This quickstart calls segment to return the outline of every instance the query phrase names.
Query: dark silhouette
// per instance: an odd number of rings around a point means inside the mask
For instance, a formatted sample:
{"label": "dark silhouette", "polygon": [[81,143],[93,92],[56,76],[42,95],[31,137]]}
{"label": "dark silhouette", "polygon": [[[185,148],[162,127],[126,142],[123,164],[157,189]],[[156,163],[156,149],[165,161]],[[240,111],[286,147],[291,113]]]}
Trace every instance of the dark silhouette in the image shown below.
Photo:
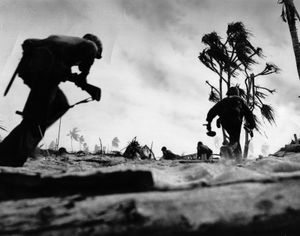
{"label": "dark silhouette", "polygon": [[218,127],[222,126],[229,135],[229,145],[233,150],[234,157],[241,157],[241,148],[239,140],[240,140],[240,136],[242,123],[244,117],[246,120],[245,127],[250,133],[256,126],[255,118],[253,114],[246,104],[244,100],[239,96],[239,89],[236,87],[230,87],[227,93],[227,97],[223,99],[213,106],[209,111],[206,119],[208,123],[207,128],[210,133],[211,129],[211,123],[213,119],[217,116],[220,118],[217,121],[217,125]]}
{"label": "dark silhouette", "polygon": [[[24,83],[29,86],[31,90],[23,111],[18,113],[24,117],[22,121],[3,141],[0,145],[0,165],[11,166],[22,166],[26,160],[32,153],[44,135],[46,129],[62,116],[70,107],[64,93],[60,90],[58,86],[60,82],[70,81],[74,83],[83,90],[89,93],[93,100],[100,101],[101,92],[100,88],[91,85],[87,83],[87,76],[95,59],[100,59],[102,56],[102,45],[99,39],[95,36],[91,34],[86,34],[83,38],[66,36],[58,36],[54,35],[44,39],[28,39],[24,41],[22,45],[23,51],[23,56],[6,91],[5,95],[17,73],[23,79]],[[72,73],[71,66],[78,66],[80,73]]]}
{"label": "dark silhouette", "polygon": [[165,146],[161,148],[162,154],[163,152],[163,157],[162,157],[163,159],[170,160],[179,159],[180,157],[180,156],[176,154],[175,155],[172,151],[168,150]]}
{"label": "dark silhouette", "polygon": [[[125,152],[123,154],[124,157],[128,159],[139,159],[143,160],[148,159],[155,159],[155,156],[151,149],[146,145],[142,146],[139,143],[136,138],[135,136],[131,142],[130,142],[126,148]],[[121,153],[115,151],[116,154]]]}
{"label": "dark silhouette", "polygon": [[300,78],[300,46],[296,24],[296,20],[300,20],[300,17],[298,12],[293,1],[294,0],[278,0],[278,4],[282,4],[282,11],[281,16],[283,21],[288,23],[290,33],[292,42],[293,49],[296,61],[297,68],[299,80]]}
{"label": "dark silhouette", "polygon": [[[272,124],[274,121],[274,117],[273,108],[269,105],[264,103],[264,99],[267,97],[267,93],[273,94],[275,91],[257,84],[258,80],[258,77],[270,75],[279,72],[279,68],[274,63],[266,63],[265,67],[257,73],[253,73],[255,65],[261,64],[261,60],[263,57],[263,52],[262,48],[254,46],[250,40],[252,35],[242,22],[233,22],[228,25],[225,38],[220,37],[216,32],[206,34],[201,38],[206,47],[200,53],[198,58],[205,66],[218,75],[219,80],[218,87],[206,80],[206,84],[210,87],[209,101],[216,103],[223,99],[225,94],[224,85],[228,90],[232,85],[232,81],[234,78],[244,82],[244,89],[240,88],[240,96],[244,98],[248,107],[253,111],[260,108],[262,117]],[[250,135],[246,130],[245,135],[244,158],[246,158],[248,154],[249,145],[251,141]],[[229,142],[225,132],[222,128],[223,138],[223,143]],[[214,136],[215,132],[211,131],[207,135]]]}
{"label": "dark silhouette", "polygon": [[208,146],[204,145],[200,140],[197,145],[197,159],[202,159],[200,160],[208,161],[212,155],[213,153],[211,149]]}

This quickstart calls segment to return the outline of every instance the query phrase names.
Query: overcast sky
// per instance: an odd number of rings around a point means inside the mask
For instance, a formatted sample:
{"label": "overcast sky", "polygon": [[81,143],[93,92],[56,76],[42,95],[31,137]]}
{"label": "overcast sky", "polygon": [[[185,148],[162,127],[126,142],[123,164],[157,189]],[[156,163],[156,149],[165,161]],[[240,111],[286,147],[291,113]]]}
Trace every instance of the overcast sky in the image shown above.
{"label": "overcast sky", "polygon": [[[206,79],[217,85],[218,78],[198,61],[198,55],[205,47],[200,41],[204,34],[215,31],[224,37],[228,23],[242,21],[253,34],[251,40],[255,46],[263,48],[266,61],[276,63],[281,69],[281,74],[262,78],[259,83],[278,90],[276,94],[268,99],[268,103],[274,107],[276,112],[276,125],[264,124],[264,135],[254,133],[254,150],[258,155],[264,147],[269,146],[269,151],[274,152],[290,141],[294,133],[300,134],[299,118],[300,114],[300,83],[297,73],[288,27],[280,18],[281,6],[277,4],[277,0],[124,0],[96,0],[92,1],[72,0],[1,0],[0,5],[0,35],[1,39],[0,50],[0,94],[2,94],[21,56],[21,42],[27,38],[44,38],[52,34],[63,34],[75,36],[82,36],[88,32],[98,35],[104,45],[103,59],[95,61],[88,79],[90,83],[102,88],[102,101],[77,106],[70,110],[62,119],[61,144],[70,150],[70,140],[66,133],[74,127],[78,127],[81,133],[85,138],[92,151],[100,136],[105,146],[110,145],[113,138],[117,136],[121,141],[120,148],[125,147],[130,140],[136,136],[141,145],[153,143],[155,154],[161,156],[160,147],[165,146],[178,154],[195,152],[197,143],[200,139],[218,152],[215,146],[216,139],[207,137],[204,125],[207,112],[213,104],[208,101],[209,88],[205,84]],[[20,79],[16,79],[10,93],[0,99],[0,121],[10,131],[22,120],[14,111],[23,109],[29,90]],[[89,96],[70,82],[59,85],[67,95],[70,105]],[[58,123],[55,123],[47,132],[41,143],[47,145],[57,137]],[[258,65],[254,68],[254,72],[264,68]],[[299,0],[294,0],[296,7],[300,8]],[[74,144],[74,148],[79,148],[79,144]],[[5,136],[5,132],[0,133]]]}

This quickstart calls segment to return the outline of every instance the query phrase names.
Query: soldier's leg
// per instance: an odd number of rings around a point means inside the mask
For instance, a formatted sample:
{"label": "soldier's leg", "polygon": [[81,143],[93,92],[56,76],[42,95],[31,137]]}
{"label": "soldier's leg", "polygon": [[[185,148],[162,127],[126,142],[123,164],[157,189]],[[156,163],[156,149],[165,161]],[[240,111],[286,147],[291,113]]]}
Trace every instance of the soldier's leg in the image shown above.
{"label": "soldier's leg", "polygon": [[241,123],[239,120],[230,120],[232,121],[226,124],[223,124],[223,127],[229,135],[229,145],[232,150],[232,158],[240,158],[242,153],[240,144],[239,139],[240,141]]}
{"label": "soldier's leg", "polygon": [[22,166],[25,162],[27,158],[30,154],[29,150],[30,150],[34,147],[34,143],[35,137],[40,136],[39,131],[36,126],[32,125],[32,122],[28,122],[25,118],[17,127],[13,129],[10,133],[0,144],[0,165],[3,166],[14,166],[12,167]]}
{"label": "soldier's leg", "polygon": [[231,145],[234,157],[234,158],[239,159],[242,157],[242,152],[240,142],[240,128],[239,130],[235,130],[235,131],[231,133],[230,138],[230,145]]}
{"label": "soldier's leg", "polygon": [[17,166],[22,166],[28,157],[34,150],[44,135],[47,125],[47,116],[50,104],[52,99],[55,95],[57,88],[51,81],[51,63],[48,63],[53,59],[51,54],[48,50],[42,49],[40,50],[36,50],[30,61],[28,68],[28,74],[32,79],[30,83],[29,83],[31,90],[23,111],[23,120],[3,141],[0,145],[0,165]]}
{"label": "soldier's leg", "polygon": [[45,120],[44,122],[46,112],[48,107],[47,98],[49,101],[49,96],[48,96],[51,91],[45,91],[43,96],[39,96],[42,92],[40,91],[32,90],[29,95],[22,114],[23,115],[23,119],[21,123],[0,143],[0,165],[13,166],[22,166],[26,160],[29,155],[31,155],[42,138],[45,132]]}
{"label": "soldier's leg", "polygon": [[[48,90],[45,96],[40,96],[41,100],[41,103],[30,104],[33,106],[26,109],[26,106],[24,110],[25,117],[27,113],[34,114],[33,126],[34,124],[38,127],[39,135],[32,135],[32,141],[33,145],[29,146],[28,145],[29,153],[33,153],[35,149],[39,143],[42,139],[47,129],[65,113],[69,109],[69,105],[67,99],[63,93],[57,86]],[[39,115],[36,114],[38,111]]]}
{"label": "soldier's leg", "polygon": [[50,126],[66,113],[70,107],[70,106],[66,97],[64,93],[58,88],[57,88],[51,101],[49,105],[49,110],[48,108],[46,127],[44,128],[48,128]]}

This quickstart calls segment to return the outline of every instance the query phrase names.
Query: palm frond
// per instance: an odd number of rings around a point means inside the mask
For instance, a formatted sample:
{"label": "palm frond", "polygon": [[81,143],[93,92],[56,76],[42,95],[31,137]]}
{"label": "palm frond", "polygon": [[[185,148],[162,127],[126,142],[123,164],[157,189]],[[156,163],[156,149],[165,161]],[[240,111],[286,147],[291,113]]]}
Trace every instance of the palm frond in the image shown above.
{"label": "palm frond", "polygon": [[237,36],[245,36],[246,38],[250,35],[251,35],[249,31],[246,28],[242,22],[233,22],[229,24],[228,23],[227,32],[226,31],[227,35],[228,36],[232,38],[233,38]]}
{"label": "palm frond", "polygon": [[222,45],[221,41],[221,37],[215,32],[211,32],[213,33],[205,34],[202,38],[202,42],[207,45],[211,47],[214,46],[218,46]]}
{"label": "palm frond", "polygon": [[254,55],[261,57],[263,56],[261,48],[256,48],[250,43],[249,38],[252,34],[247,30],[242,22],[234,22],[236,23],[232,23],[228,24],[227,32],[228,42],[230,46],[234,49],[238,60],[244,67],[248,68],[252,65],[256,63],[257,63],[253,56]]}
{"label": "palm frond", "polygon": [[278,4],[282,4],[282,8],[281,17],[284,22],[287,22],[287,18],[285,6],[285,1],[283,0],[278,0],[277,2]]}
{"label": "palm frond", "polygon": [[255,114],[253,114],[254,119],[255,123],[255,125],[254,129],[258,131],[260,134],[261,132],[261,123]]}
{"label": "palm frond", "polygon": [[214,62],[210,56],[209,55],[208,50],[210,49],[205,49],[199,54],[198,58],[205,66],[212,70],[213,70],[216,66]]}
{"label": "palm frond", "polygon": [[274,108],[273,110],[272,106],[265,104],[263,104],[260,109],[261,109],[261,114],[265,120],[266,119],[270,124],[275,124],[275,119]]}
{"label": "palm frond", "polygon": [[69,131],[70,132],[66,135],[69,136],[76,141],[78,141],[79,137],[79,133],[78,135],[79,129],[76,127],[71,130]]}
{"label": "palm frond", "polygon": [[256,51],[257,56],[261,57],[265,57],[264,56],[262,48],[258,47],[257,46]]}
{"label": "palm frond", "polygon": [[256,96],[260,98],[265,99],[267,96],[268,95],[260,91],[256,90],[255,95]]}
{"label": "palm frond", "polygon": [[209,101],[216,103],[219,101],[220,101],[220,97],[219,94],[212,89],[209,96]]}
{"label": "palm frond", "polygon": [[266,72],[271,73],[278,73],[280,72],[280,68],[276,65],[273,63],[266,63],[265,70]]}

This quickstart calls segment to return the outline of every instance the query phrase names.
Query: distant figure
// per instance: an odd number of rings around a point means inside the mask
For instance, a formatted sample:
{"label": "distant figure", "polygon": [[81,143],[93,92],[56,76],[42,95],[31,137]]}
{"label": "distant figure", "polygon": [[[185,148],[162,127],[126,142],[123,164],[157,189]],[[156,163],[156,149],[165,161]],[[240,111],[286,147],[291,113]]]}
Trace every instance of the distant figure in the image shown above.
{"label": "distant figure", "polygon": [[220,116],[217,122],[218,127],[222,126],[229,135],[229,145],[233,151],[234,157],[236,158],[240,158],[242,153],[240,144],[239,139],[240,141],[240,135],[242,123],[244,118],[246,119],[245,127],[251,134],[253,129],[257,126],[253,114],[244,101],[239,95],[239,88],[237,87],[228,88],[227,97],[223,99],[213,106],[209,111],[206,119],[208,123],[207,126],[208,131],[211,131],[211,122],[216,116]]}
{"label": "distant figure", "polygon": [[211,149],[208,146],[204,145],[200,140],[197,145],[197,159],[200,159],[204,161],[208,161],[212,155],[213,153]]}
{"label": "distant figure", "polygon": [[163,157],[161,158],[168,160],[172,160],[179,159],[180,157],[179,155],[175,154],[169,150],[168,150],[165,146],[161,148],[162,154],[163,152]]}
{"label": "distant figure", "polygon": [[[19,112],[23,117],[22,122],[0,143],[0,165],[9,166],[22,166],[26,160],[34,151],[36,147],[45,134],[46,129],[62,116],[70,107],[64,93],[60,90],[58,86],[60,82],[70,81],[90,94],[93,100],[100,101],[101,89],[87,83],[87,76],[95,59],[100,59],[102,56],[102,45],[99,39],[95,35],[87,34],[82,37],[84,38],[76,37],[52,35],[44,39],[28,39],[24,41],[22,45],[23,51],[23,56],[11,81],[12,81],[17,73],[23,79],[24,83],[29,86],[31,90],[23,111]],[[71,66],[78,66],[80,73],[72,73]]]}

